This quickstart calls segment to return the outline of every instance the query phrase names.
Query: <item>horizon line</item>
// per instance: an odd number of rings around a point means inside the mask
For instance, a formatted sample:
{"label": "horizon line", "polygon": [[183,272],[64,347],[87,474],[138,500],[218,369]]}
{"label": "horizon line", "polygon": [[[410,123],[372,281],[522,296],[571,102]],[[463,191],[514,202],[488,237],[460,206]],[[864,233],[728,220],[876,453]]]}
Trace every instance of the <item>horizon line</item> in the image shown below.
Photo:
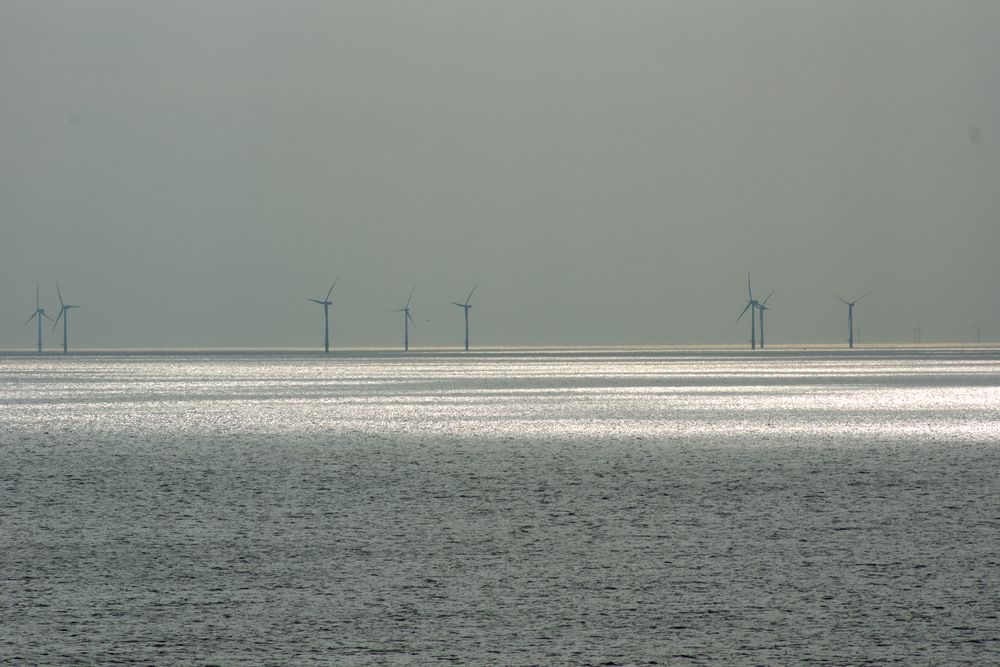
{"label": "horizon line", "polygon": [[334,355],[338,353],[358,354],[371,353],[381,355],[390,354],[402,356],[423,353],[453,353],[459,356],[470,356],[510,352],[600,352],[629,351],[669,352],[696,351],[742,352],[765,355],[769,352],[810,351],[832,352],[841,350],[845,352],[939,350],[1000,350],[1000,341],[980,342],[867,343],[850,348],[843,343],[789,343],[771,344],[765,349],[751,350],[743,343],[709,344],[606,344],[484,345],[465,350],[462,345],[439,345],[411,346],[409,353],[394,345],[376,346],[347,346],[332,348],[329,353],[311,346],[173,346],[151,347],[83,347],[64,353],[61,348],[53,348],[39,352],[33,348],[0,348],[0,356],[48,356],[57,357],[94,355],[195,354],[282,353],[301,355]]}

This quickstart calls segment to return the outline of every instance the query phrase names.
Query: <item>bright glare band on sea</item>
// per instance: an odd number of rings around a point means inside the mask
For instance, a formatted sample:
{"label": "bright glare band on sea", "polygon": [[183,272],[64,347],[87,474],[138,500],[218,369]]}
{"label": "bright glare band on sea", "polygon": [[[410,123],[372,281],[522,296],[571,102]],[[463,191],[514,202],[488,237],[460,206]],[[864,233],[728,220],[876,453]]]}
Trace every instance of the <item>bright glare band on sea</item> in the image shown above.
{"label": "bright glare band on sea", "polygon": [[1000,349],[972,347],[829,350],[614,349],[381,352],[203,352],[0,355],[0,664],[379,664],[588,665],[815,663],[986,664],[1000,662]]}

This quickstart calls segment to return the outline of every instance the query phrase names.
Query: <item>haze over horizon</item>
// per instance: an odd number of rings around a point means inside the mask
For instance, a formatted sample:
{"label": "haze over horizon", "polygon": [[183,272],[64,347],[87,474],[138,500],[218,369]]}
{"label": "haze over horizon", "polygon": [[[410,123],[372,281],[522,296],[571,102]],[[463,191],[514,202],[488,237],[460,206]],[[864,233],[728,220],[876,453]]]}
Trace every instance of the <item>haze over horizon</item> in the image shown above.
{"label": "haze over horizon", "polygon": [[[593,2],[291,2],[42,2],[0,4],[0,349],[32,349],[36,329],[21,326],[35,308],[35,285],[48,314],[58,314],[57,281],[67,303],[79,304],[70,319],[70,347],[323,347],[322,297],[337,276],[330,316],[331,348],[403,344],[399,309],[414,286],[412,346],[462,345],[462,301],[476,283],[470,317],[471,347],[507,345],[739,344],[748,340],[748,322],[735,320],[745,305],[748,269],[758,299],[774,290],[767,316],[767,343],[845,343],[848,309],[827,292],[852,300],[873,290],[854,310],[857,343],[912,343],[911,327],[921,326],[925,342],[967,342],[1000,339],[1000,2]],[[62,334],[46,323],[46,349],[56,350]]]}

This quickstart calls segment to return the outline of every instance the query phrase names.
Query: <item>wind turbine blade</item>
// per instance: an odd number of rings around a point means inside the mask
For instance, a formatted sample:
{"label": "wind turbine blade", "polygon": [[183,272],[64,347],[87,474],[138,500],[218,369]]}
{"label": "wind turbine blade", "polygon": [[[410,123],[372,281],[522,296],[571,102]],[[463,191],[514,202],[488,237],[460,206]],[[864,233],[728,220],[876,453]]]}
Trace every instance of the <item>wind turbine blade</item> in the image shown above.
{"label": "wind turbine blade", "polygon": [[749,309],[753,306],[753,302],[751,301],[750,301],[743,310],[740,315],[737,319],[737,323],[747,311]]}
{"label": "wind turbine blade", "polygon": [[313,298],[308,298],[308,301],[311,301],[322,305],[326,302],[318,300],[317,300]]}
{"label": "wind turbine blade", "polygon": [[415,291],[415,286],[414,286],[410,294],[406,303],[405,307],[409,307],[413,295]]}
{"label": "wind turbine blade", "polygon": [[848,305],[851,305],[851,303],[842,298],[838,295],[829,290],[827,290],[830,294],[839,300]]}
{"label": "wind turbine blade", "polygon": [[873,290],[870,290],[864,294],[860,297],[859,297],[853,302],[856,303],[867,296],[872,293]]}
{"label": "wind turbine blade", "polygon": [[26,326],[37,316],[38,312],[36,309],[36,312],[31,315],[28,319],[22,326],[22,328]]}
{"label": "wind turbine blade", "polygon": [[759,307],[763,310],[765,305],[769,298],[773,295],[774,291],[772,289],[772,292],[761,302]]}
{"label": "wind turbine blade", "polygon": [[406,316],[409,320],[414,328],[415,329],[417,329],[417,326],[408,309],[406,312]]}
{"label": "wind turbine blade", "polygon": [[748,289],[749,301],[753,301],[751,286],[750,279],[750,273],[748,270]]}
{"label": "wind turbine blade", "polygon": [[452,304],[462,308],[465,308],[467,304],[458,303],[458,302],[451,301]]}
{"label": "wind turbine blade", "polygon": [[39,311],[44,318],[51,320],[49,321],[53,321],[52,318],[43,311]]}
{"label": "wind turbine blade", "polygon": [[57,294],[59,298],[60,303],[61,307],[65,305],[61,296],[61,293],[59,289],[58,283],[56,283],[57,290]]}
{"label": "wind turbine blade", "polygon": [[475,291],[478,286],[478,284],[476,284],[470,292],[466,300],[465,305],[469,305],[468,304],[471,299],[471,297]]}
{"label": "wind turbine blade", "polygon": [[326,301],[329,301],[330,294],[332,293],[334,287],[339,279],[339,277],[337,277],[333,282],[325,298]]}
{"label": "wind turbine blade", "polygon": [[36,311],[40,310],[39,295],[39,288],[37,284],[36,285]]}
{"label": "wind turbine blade", "polygon": [[56,328],[60,319],[61,319],[65,311],[64,309],[60,311],[60,312],[57,316],[57,317],[53,323],[52,331],[54,331]]}

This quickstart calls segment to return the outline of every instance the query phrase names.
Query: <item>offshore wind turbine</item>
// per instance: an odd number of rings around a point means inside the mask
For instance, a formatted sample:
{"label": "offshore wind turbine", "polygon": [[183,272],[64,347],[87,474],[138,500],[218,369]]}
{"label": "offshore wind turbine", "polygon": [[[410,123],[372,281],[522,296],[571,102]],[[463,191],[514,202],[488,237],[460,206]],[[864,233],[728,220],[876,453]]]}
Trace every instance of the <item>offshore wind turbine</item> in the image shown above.
{"label": "offshore wind turbine", "polygon": [[336,283],[339,280],[339,276],[332,284],[327,294],[323,300],[308,298],[308,300],[323,306],[324,314],[324,350],[327,354],[329,351],[329,319],[328,315],[329,307],[332,303],[329,298]]}
{"label": "offshore wind turbine", "polygon": [[923,331],[918,323],[918,326],[910,330],[914,333],[915,342],[918,344],[922,344],[922,337]]}
{"label": "offshore wind turbine", "polygon": [[389,312],[400,312],[404,313],[404,351],[408,351],[409,342],[408,331],[408,327],[411,321],[416,329],[415,322],[410,313],[410,304],[416,286],[414,286],[404,307],[400,309],[396,309]]}
{"label": "offshore wind turbine", "polygon": [[22,328],[26,326],[30,323],[32,319],[37,319],[38,330],[37,339],[37,348],[39,355],[42,351],[42,318],[48,318],[51,322],[52,318],[45,313],[45,310],[40,307],[39,302],[39,289],[36,284],[36,308],[34,312],[22,326]]}
{"label": "offshore wind turbine", "polygon": [[477,285],[473,287],[464,303],[460,303],[452,301],[452,304],[463,309],[465,322],[465,338],[464,342],[465,350],[469,351],[469,310],[473,307],[469,304],[472,295],[478,286]]}
{"label": "offshore wind turbine", "polygon": [[68,354],[68,311],[73,308],[79,308],[82,306],[76,305],[64,304],[61,294],[57,283],[57,293],[60,301],[61,309],[53,325],[53,331],[61,318],[63,322],[63,346],[64,354]]}
{"label": "offshore wind turbine", "polygon": [[750,285],[750,274],[748,271],[748,300],[747,304],[737,319],[737,323],[749,309],[751,313],[751,350],[756,349],[756,331],[755,314],[759,303],[753,299],[752,292]]}
{"label": "offshore wind turbine", "polygon": [[766,307],[766,303],[773,294],[774,290],[761,302],[757,306],[759,313],[759,315],[760,348],[764,350],[764,342],[765,338],[764,333],[764,312],[771,309]]}
{"label": "offshore wind turbine", "polygon": [[853,324],[853,309],[856,303],[872,292],[870,290],[853,301],[847,301],[831,291],[830,294],[847,305],[848,307],[849,335],[849,348],[853,348],[854,341]]}

